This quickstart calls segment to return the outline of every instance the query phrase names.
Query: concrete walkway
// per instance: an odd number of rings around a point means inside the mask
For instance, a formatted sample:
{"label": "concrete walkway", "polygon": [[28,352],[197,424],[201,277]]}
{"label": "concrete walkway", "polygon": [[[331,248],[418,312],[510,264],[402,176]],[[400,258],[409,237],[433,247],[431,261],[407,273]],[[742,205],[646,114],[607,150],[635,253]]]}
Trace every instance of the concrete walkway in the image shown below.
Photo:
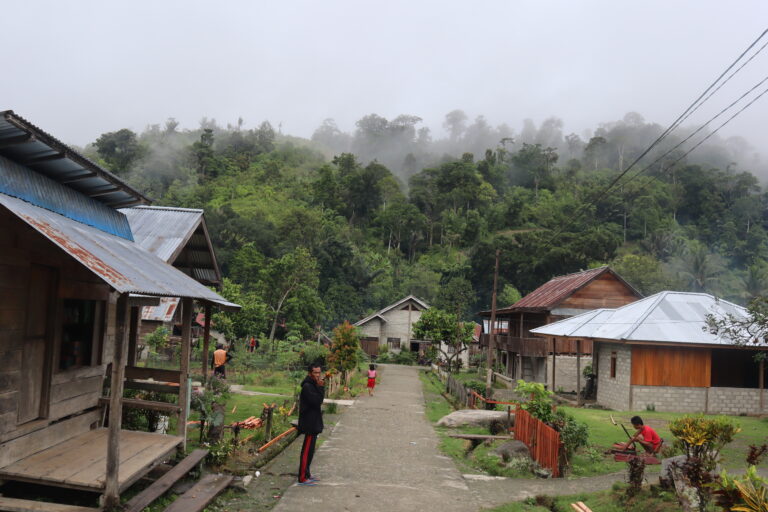
{"label": "concrete walkway", "polygon": [[[424,415],[424,398],[418,374],[419,368],[394,365],[381,365],[382,382],[372,398],[362,394],[344,414],[332,432],[324,432],[320,437],[322,444],[317,450],[311,473],[322,478],[318,486],[290,486],[273,510],[277,512],[303,512],[315,508],[334,511],[441,512],[473,512],[542,494],[553,496],[610,489],[614,482],[624,480],[624,473],[573,479],[517,479],[460,473],[452,459],[439,453],[437,435]],[[655,472],[649,471],[648,480],[656,479]]]}
{"label": "concrete walkway", "polygon": [[424,401],[417,368],[393,365],[382,368],[382,382],[373,397],[362,394],[343,415],[332,432],[324,432],[319,439],[324,441],[316,452],[311,472],[322,479],[317,486],[291,486],[273,510],[279,512],[318,510],[369,512],[378,510],[432,512],[464,512],[477,510],[478,504],[462,476],[449,458],[441,455],[437,447],[438,437],[424,415]]}

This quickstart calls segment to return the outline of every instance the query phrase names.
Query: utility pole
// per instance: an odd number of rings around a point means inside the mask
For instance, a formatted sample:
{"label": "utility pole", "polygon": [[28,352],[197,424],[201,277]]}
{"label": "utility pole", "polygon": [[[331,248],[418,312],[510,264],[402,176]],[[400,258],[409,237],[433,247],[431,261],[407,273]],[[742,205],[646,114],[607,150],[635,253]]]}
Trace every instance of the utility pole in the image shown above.
{"label": "utility pole", "polygon": [[494,274],[492,294],[491,315],[489,329],[490,330],[487,358],[486,398],[491,398],[492,391],[492,381],[495,344],[494,342],[495,338],[494,330],[496,318],[496,307],[497,285],[499,266],[499,262],[500,250],[497,248],[495,258],[495,269]]}

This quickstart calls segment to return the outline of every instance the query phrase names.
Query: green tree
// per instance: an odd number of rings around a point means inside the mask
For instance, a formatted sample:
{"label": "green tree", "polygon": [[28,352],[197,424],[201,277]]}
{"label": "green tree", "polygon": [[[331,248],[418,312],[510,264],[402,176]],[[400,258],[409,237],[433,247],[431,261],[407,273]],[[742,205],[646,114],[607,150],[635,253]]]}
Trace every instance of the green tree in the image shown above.
{"label": "green tree", "polygon": [[110,168],[115,174],[122,175],[126,174],[129,170],[132,164],[144,156],[146,152],[145,148],[139,143],[136,133],[128,129],[122,129],[115,132],[111,132],[103,134],[95,141],[95,145],[100,156],[106,161]]}
{"label": "green tree", "polygon": [[261,295],[264,299],[272,314],[272,319],[269,337],[270,342],[274,340],[275,332],[287,299],[295,295],[302,289],[316,290],[318,283],[318,273],[316,261],[306,248],[301,247],[274,260],[263,268],[261,275]]}
{"label": "green tree", "polygon": [[430,308],[422,313],[418,321],[412,325],[415,338],[428,341],[441,355],[449,371],[459,366],[460,354],[468,349],[469,343],[471,343],[474,329],[474,324],[470,322],[466,323],[460,322],[455,314],[446,312],[437,308]]}
{"label": "green tree", "polygon": [[333,329],[333,336],[328,359],[329,365],[345,373],[356,367],[358,360],[358,355],[360,347],[360,339],[356,328],[347,321]]}

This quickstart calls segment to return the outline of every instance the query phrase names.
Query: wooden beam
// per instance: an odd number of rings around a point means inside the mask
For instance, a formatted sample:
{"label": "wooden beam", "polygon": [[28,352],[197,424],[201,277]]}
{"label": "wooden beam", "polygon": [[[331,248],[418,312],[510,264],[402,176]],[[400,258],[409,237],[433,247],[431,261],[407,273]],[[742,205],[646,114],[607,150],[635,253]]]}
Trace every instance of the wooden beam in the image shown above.
{"label": "wooden beam", "polygon": [[556,340],[552,337],[552,366],[551,387],[550,391],[555,392],[556,390],[556,379],[555,375],[556,369]]}
{"label": "wooden beam", "polygon": [[[152,401],[145,400],[124,398],[122,402],[123,407],[134,409],[151,410],[174,414],[178,413],[180,409],[178,405],[173,403]],[[101,404],[109,404],[109,398],[105,397],[98,399]]]}
{"label": "wooden beam", "polygon": [[111,391],[109,416],[109,423],[106,466],[106,487],[104,497],[104,505],[107,510],[115,509],[120,506],[119,491],[119,455],[120,451],[119,440],[122,417],[122,399],[125,369],[125,359],[129,330],[129,298],[127,293],[119,296],[116,311],[116,329],[110,391]]}
{"label": "wooden beam", "polygon": [[765,362],[762,358],[759,363],[759,380],[760,398],[759,396],[760,402],[760,412],[762,413],[765,408],[764,393],[765,381],[764,383],[765,371]]}
{"label": "wooden beam", "polygon": [[127,389],[149,391],[168,394],[179,394],[180,385],[171,385],[157,382],[139,381],[126,380],[123,386]]}
{"label": "wooden beam", "polygon": [[577,339],[576,342],[577,359],[576,363],[577,379],[577,404],[578,406],[582,405],[581,382],[581,339]]}
{"label": "wooden beam", "polygon": [[180,383],[180,373],[178,370],[174,370],[151,368],[128,366],[125,372],[126,379],[151,379],[162,382]]}
{"label": "wooden beam", "polygon": [[31,134],[24,134],[24,135],[0,139],[0,148],[3,148],[27,143],[32,142],[36,140]]}
{"label": "wooden beam", "polygon": [[211,303],[206,302],[204,306],[204,333],[203,337],[202,366],[202,376],[203,384],[207,383],[208,373],[208,368],[209,364],[208,360],[209,354],[211,315]]}
{"label": "wooden beam", "polygon": [[160,297],[140,295],[131,295],[129,299],[129,303],[131,307],[156,306],[160,305]]}
{"label": "wooden beam", "polygon": [[66,155],[62,153],[55,153],[51,155],[32,157],[20,160],[22,164],[27,166],[31,166],[42,163],[59,160],[66,158]]}
{"label": "wooden beam", "polygon": [[74,177],[70,178],[66,178],[60,181],[60,183],[65,184],[69,184],[74,183],[88,179],[92,178],[97,177],[97,174],[92,172],[86,172],[88,173],[78,175]]}
{"label": "wooden beam", "polygon": [[[135,366],[137,358],[136,349],[137,351],[137,344],[140,322],[140,308],[132,306],[130,308],[130,325],[129,332],[128,351],[126,360],[128,366]],[[130,305],[130,298],[129,303]]]}
{"label": "wooden beam", "polygon": [[188,399],[188,384],[191,344],[191,326],[193,310],[193,300],[190,298],[182,298],[182,331],[179,382],[179,399],[178,404],[180,407],[179,419],[177,427],[177,435],[183,438],[181,448],[182,452],[186,450],[186,444],[187,422],[189,414]]}
{"label": "wooden beam", "polygon": [[103,190],[91,193],[86,194],[92,198],[112,194],[121,190],[120,188],[116,187],[110,187],[110,188]]}

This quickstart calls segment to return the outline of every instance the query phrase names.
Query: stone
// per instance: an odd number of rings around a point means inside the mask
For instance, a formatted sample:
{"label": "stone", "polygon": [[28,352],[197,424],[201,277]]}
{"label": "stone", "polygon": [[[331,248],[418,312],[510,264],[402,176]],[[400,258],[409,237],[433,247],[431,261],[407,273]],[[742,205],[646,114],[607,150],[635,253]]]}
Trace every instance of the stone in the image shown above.
{"label": "stone", "polygon": [[550,469],[544,468],[536,468],[533,472],[537,477],[547,479],[552,477],[552,472]]}
{"label": "stone", "polygon": [[530,459],[530,449],[521,441],[517,440],[505,441],[492,452],[498,455],[505,461],[522,458]]}
{"label": "stone", "polygon": [[[442,427],[454,428],[467,426],[476,427],[489,427],[492,421],[502,421],[506,422],[507,416],[507,411],[493,411],[466,409],[452,412],[442,418],[437,422],[437,426]],[[512,413],[511,418],[512,425],[514,425],[514,413]]]}

